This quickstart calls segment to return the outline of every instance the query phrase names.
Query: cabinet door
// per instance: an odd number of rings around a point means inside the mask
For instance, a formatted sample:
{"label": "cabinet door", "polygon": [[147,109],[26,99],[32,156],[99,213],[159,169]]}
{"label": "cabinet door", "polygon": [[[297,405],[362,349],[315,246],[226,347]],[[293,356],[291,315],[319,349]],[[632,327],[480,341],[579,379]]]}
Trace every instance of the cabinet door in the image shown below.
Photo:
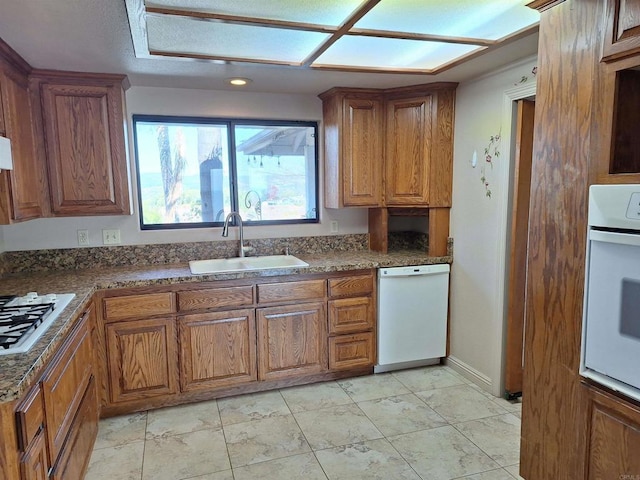
{"label": "cabinet door", "polygon": [[41,87],[44,125],[46,140],[53,215],[63,216],[84,215],[128,214],[130,209],[128,195],[128,181],[123,124],[122,92],[120,85],[91,85],[61,84],[42,82]]}
{"label": "cabinet door", "polygon": [[375,322],[373,303],[371,297],[358,297],[333,300],[328,301],[328,315],[329,333],[333,335],[336,334],[355,333],[373,329]]}
{"label": "cabinet door", "polygon": [[595,387],[587,387],[591,402],[590,435],[588,446],[588,480],[595,480],[636,478],[640,471],[640,458],[637,454],[640,450],[640,408],[602,391]]}
{"label": "cabinet door", "polygon": [[94,360],[93,353],[93,346],[90,326],[85,317],[60,350],[51,366],[43,378],[42,385],[45,409],[46,426],[51,466],[55,462],[68,434],[71,425],[84,395],[92,373]]}
{"label": "cabinet door", "polygon": [[361,367],[369,367],[374,365],[376,360],[375,347],[375,336],[373,332],[367,332],[351,335],[342,335],[329,338],[329,367],[331,371]]}
{"label": "cabinet door", "polygon": [[174,318],[159,318],[106,324],[107,361],[111,402],[116,403],[174,394],[177,392],[177,342]]}
{"label": "cabinet door", "polygon": [[0,223],[4,224],[41,217],[44,213],[44,203],[46,199],[46,187],[44,181],[44,160],[37,156],[31,116],[31,106],[27,83],[27,79],[0,66],[0,95],[2,102],[5,134],[11,141],[11,147],[13,163],[13,170],[9,171],[4,170],[0,171]]}
{"label": "cabinet door", "polygon": [[381,205],[382,183],[382,127],[383,123],[382,112],[382,102],[377,100],[353,99],[345,98],[343,104],[343,128],[341,138],[341,152],[343,187],[343,203],[344,207],[353,206],[368,206],[375,207]]}
{"label": "cabinet door", "polygon": [[189,391],[224,387],[257,380],[255,314],[253,308],[223,312],[187,315],[178,318],[180,347],[181,391]]}
{"label": "cabinet door", "polygon": [[303,375],[321,373],[327,371],[327,351],[326,316],[324,303],[309,303],[304,304],[257,309],[258,341],[258,371],[260,380],[274,380]]}
{"label": "cabinet door", "polygon": [[606,0],[605,31],[603,49],[603,60],[608,61],[635,54],[640,52],[640,0]]}
{"label": "cabinet door", "polygon": [[46,441],[45,436],[45,431],[42,427],[31,444],[20,460],[21,476],[21,480],[47,480],[49,477],[49,465],[47,457]]}
{"label": "cabinet door", "polygon": [[413,99],[388,101],[386,106],[387,114],[387,123],[385,159],[386,167],[386,188],[385,203],[389,206],[427,206],[429,202],[429,181],[431,138],[432,134],[431,115],[432,96],[426,96]]}

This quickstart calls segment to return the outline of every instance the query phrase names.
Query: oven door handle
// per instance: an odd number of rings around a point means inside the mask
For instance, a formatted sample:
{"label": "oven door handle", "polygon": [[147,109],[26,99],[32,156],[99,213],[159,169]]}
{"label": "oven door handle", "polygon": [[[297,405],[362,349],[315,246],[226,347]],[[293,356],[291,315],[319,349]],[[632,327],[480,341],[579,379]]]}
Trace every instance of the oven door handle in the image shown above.
{"label": "oven door handle", "polygon": [[634,246],[640,246],[640,234],[613,232],[595,230],[591,230],[589,234],[589,239],[592,241],[596,241],[600,242]]}

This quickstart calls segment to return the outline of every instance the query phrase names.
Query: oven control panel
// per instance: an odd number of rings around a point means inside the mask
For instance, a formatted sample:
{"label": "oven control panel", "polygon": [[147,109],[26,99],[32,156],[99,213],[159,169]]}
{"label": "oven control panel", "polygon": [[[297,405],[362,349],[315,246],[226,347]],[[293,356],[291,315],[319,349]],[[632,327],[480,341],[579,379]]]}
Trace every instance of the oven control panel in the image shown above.
{"label": "oven control panel", "polygon": [[632,219],[640,219],[640,192],[636,192],[631,194],[629,204],[626,213],[626,217]]}

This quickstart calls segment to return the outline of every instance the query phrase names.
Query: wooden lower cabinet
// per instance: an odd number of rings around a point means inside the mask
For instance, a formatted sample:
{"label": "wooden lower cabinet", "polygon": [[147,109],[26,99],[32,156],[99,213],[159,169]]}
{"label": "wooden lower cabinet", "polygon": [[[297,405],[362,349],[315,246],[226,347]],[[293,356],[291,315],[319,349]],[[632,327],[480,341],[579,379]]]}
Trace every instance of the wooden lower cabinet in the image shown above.
{"label": "wooden lower cabinet", "polygon": [[257,380],[255,311],[251,309],[187,315],[178,318],[178,328],[180,351],[180,385],[183,392],[230,386]]}
{"label": "wooden lower cabinet", "polygon": [[98,431],[98,407],[95,380],[92,376],[76,416],[70,428],[68,435],[57,462],[50,473],[50,480],[74,480],[81,479],[86,471]]}
{"label": "wooden lower cabinet", "polygon": [[94,352],[91,331],[89,323],[85,318],[67,340],[48,371],[43,378],[42,383],[50,464],[54,465],[66,441],[69,430],[82,401],[91,378],[93,369]]}
{"label": "wooden lower cabinet", "polygon": [[258,351],[258,376],[260,380],[274,380],[287,378],[293,376],[317,374],[327,371],[326,313],[324,303],[316,302],[296,305],[263,308],[257,309]]}
{"label": "wooden lower cabinet", "polygon": [[369,366],[374,365],[376,360],[375,351],[375,334],[370,332],[350,335],[341,335],[329,338],[329,366],[330,370],[338,370]]}
{"label": "wooden lower cabinet", "polygon": [[103,415],[108,416],[280,387],[349,376],[350,369],[355,375],[364,373],[376,363],[375,340],[375,272],[363,271],[232,280],[103,291],[98,293],[100,303],[98,355],[105,367],[97,373]]}
{"label": "wooden lower cabinet", "polygon": [[20,467],[22,480],[47,480],[49,477],[49,465],[46,444],[46,436],[44,428],[41,428],[36,436],[26,451],[22,456],[20,462]]}
{"label": "wooden lower cabinet", "polygon": [[175,319],[171,317],[111,323],[106,325],[107,372],[109,378],[110,400],[114,403],[137,400],[174,394],[178,392],[178,362]]}
{"label": "wooden lower cabinet", "polygon": [[640,408],[622,400],[595,387],[587,387],[591,405],[590,422],[590,432],[588,444],[587,460],[588,480],[629,479],[636,479],[640,474],[640,421]]}

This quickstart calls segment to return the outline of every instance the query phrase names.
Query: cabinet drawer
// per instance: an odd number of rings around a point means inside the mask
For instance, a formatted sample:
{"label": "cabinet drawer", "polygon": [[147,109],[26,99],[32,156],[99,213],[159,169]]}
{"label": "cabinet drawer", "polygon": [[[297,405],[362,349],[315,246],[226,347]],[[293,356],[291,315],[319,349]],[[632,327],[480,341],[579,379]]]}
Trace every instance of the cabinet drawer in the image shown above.
{"label": "cabinet drawer", "polygon": [[321,298],[325,296],[326,289],[325,280],[309,280],[305,281],[277,283],[258,285],[258,303],[268,303],[287,302],[299,300],[307,300]]}
{"label": "cabinet drawer", "polygon": [[74,332],[62,348],[48,373],[43,378],[42,385],[46,416],[48,442],[50,459],[52,465],[59,453],[84,395],[92,373],[93,357],[93,349],[89,324],[83,320],[81,324]]}
{"label": "cabinet drawer", "polygon": [[170,314],[176,312],[174,292],[165,292],[163,293],[155,293],[149,294],[107,298],[104,299],[104,317],[107,322],[116,321],[126,319]]}
{"label": "cabinet drawer", "polygon": [[373,291],[373,277],[370,275],[363,275],[361,276],[354,276],[329,279],[329,294],[331,297],[344,296],[355,296],[370,295]]}
{"label": "cabinet drawer", "polygon": [[373,329],[374,324],[374,319],[372,305],[372,299],[369,297],[358,297],[333,300],[328,301],[329,311],[329,334],[333,335],[338,334],[355,333]]}
{"label": "cabinet drawer", "polygon": [[44,419],[44,407],[42,397],[42,392],[39,385],[29,391],[23,400],[16,409],[16,418],[20,451],[25,451],[32,440],[40,430],[43,425]]}
{"label": "cabinet drawer", "polygon": [[253,305],[253,287],[249,285],[245,286],[216,288],[178,292],[178,311],[183,312],[212,308],[236,307]]}
{"label": "cabinet drawer", "polygon": [[375,363],[375,337],[373,332],[359,334],[338,336],[329,338],[329,370],[336,370],[347,369],[359,367],[373,366]]}
{"label": "cabinet drawer", "polygon": [[94,377],[91,377],[88,387],[73,423],[56,465],[55,465],[49,478],[53,480],[74,480],[83,478],[87,468],[98,430],[98,408]]}

